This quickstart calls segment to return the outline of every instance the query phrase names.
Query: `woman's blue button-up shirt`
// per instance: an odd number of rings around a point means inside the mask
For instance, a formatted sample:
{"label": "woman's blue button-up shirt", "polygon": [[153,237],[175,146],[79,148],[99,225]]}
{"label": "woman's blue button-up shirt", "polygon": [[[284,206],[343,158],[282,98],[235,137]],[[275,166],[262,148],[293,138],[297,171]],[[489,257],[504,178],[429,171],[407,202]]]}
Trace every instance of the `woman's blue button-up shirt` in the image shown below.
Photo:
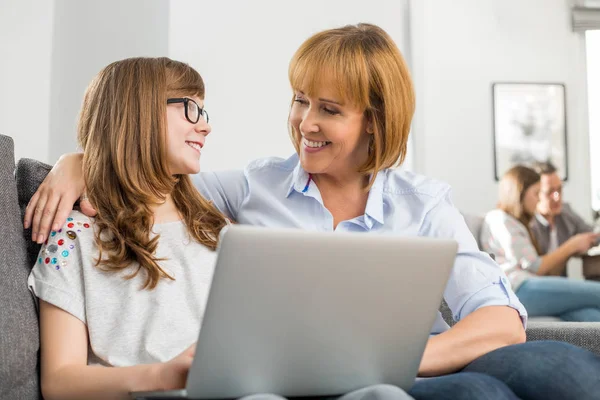
{"label": "woman's blue button-up shirt", "polygon": [[[494,305],[503,305],[511,307],[518,311],[525,325],[528,314],[515,295],[505,275],[496,263],[485,253],[480,251],[460,212],[452,205],[450,185],[412,173],[395,169],[388,169],[379,172],[369,194],[364,215],[339,223],[334,231],[345,231],[445,238],[453,239],[458,242],[458,253],[444,293],[444,298],[457,321],[479,308]],[[309,180],[309,175],[302,169],[297,154],[288,159],[270,158],[257,160],[251,163],[242,171],[229,171],[200,173],[193,177],[194,183],[203,196],[212,201],[218,209],[238,223],[274,227],[296,228],[320,231],[333,231],[333,217],[324,205],[317,186]],[[439,312],[431,332],[435,335],[449,328]],[[398,265],[399,268],[418,268],[418,265]]]}

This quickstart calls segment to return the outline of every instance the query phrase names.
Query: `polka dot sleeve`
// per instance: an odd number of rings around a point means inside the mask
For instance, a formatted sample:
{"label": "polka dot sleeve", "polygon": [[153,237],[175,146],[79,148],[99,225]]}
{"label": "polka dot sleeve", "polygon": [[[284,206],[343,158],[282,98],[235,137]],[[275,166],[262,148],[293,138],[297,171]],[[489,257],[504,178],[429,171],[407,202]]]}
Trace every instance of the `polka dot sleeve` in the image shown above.
{"label": "polka dot sleeve", "polygon": [[93,263],[94,254],[93,226],[89,218],[79,212],[73,211],[64,226],[56,232],[52,232],[47,241],[42,245],[36,262],[28,279],[28,286],[35,296],[66,311],[86,324],[85,307],[85,260],[88,264]]}

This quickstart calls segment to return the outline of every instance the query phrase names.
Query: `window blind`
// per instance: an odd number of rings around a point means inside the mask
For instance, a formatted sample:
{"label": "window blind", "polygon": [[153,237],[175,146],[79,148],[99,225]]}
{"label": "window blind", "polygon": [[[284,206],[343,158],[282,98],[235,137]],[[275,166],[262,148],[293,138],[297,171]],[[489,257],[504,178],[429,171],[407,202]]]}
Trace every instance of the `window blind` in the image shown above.
{"label": "window blind", "polygon": [[600,30],[600,8],[574,7],[572,13],[573,31]]}

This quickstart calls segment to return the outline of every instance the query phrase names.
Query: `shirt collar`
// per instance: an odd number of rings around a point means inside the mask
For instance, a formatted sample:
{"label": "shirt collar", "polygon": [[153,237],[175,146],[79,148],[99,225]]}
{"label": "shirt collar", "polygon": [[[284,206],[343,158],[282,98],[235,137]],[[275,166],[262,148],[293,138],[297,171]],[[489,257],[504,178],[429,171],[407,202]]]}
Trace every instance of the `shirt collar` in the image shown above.
{"label": "shirt collar", "polygon": [[306,188],[311,183],[309,180],[309,175],[301,166],[299,159],[298,158],[297,164],[293,171],[290,186],[285,197],[289,197],[292,192],[295,191],[302,194],[306,192]]}
{"label": "shirt collar", "polygon": [[545,227],[549,227],[550,225],[546,218],[542,215],[541,214],[536,212],[535,215],[535,217],[540,224]]}
{"label": "shirt collar", "polygon": [[[369,193],[365,210],[365,215],[381,224],[384,224],[383,207],[383,192],[385,180],[385,171],[379,171]],[[291,193],[295,191],[301,194],[305,194],[307,191],[310,185],[314,184],[310,179],[310,175],[302,168],[299,160],[292,174],[292,178],[286,196],[289,197]],[[372,223],[368,223],[370,229],[372,227]]]}
{"label": "shirt collar", "polygon": [[384,223],[383,202],[383,192],[385,180],[385,171],[379,171],[371,188],[369,194],[367,201],[365,212],[366,216],[373,219],[382,225]]}

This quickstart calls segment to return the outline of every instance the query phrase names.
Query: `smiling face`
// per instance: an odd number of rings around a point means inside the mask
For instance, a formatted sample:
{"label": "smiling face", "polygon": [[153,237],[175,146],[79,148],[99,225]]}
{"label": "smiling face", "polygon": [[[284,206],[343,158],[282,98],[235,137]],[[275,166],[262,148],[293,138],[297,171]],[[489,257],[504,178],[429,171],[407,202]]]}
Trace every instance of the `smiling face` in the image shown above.
{"label": "smiling face", "polygon": [[408,68],[398,48],[390,36],[382,28],[369,24],[358,24],[331,29],[319,32],[307,39],[296,51],[289,64],[288,77],[294,95],[289,117],[290,135],[303,167],[307,172],[340,175],[357,172],[364,177],[370,176],[368,187],[372,186],[379,171],[401,164],[406,154],[408,137],[415,104],[413,85]]}
{"label": "smiling face", "polygon": [[[166,137],[167,147],[167,160],[170,173],[174,175],[181,174],[194,174],[200,172],[200,162],[201,150],[205,143],[206,137],[211,131],[211,127],[202,116],[197,123],[193,124],[185,118],[185,106],[182,102],[167,105],[167,133]],[[188,97],[193,100],[203,109],[203,100],[196,96]]]}
{"label": "smiling face", "polygon": [[324,84],[311,95],[306,94],[301,90],[295,90],[294,100],[289,117],[289,122],[292,130],[300,134],[299,156],[301,164],[304,170],[312,174],[328,174],[334,176],[343,176],[355,174],[368,157],[369,145],[371,134],[366,131],[372,131],[363,110],[351,104],[344,103],[332,86]]}
{"label": "smiling face", "polygon": [[562,182],[559,176],[556,172],[541,175],[541,189],[540,202],[538,206],[538,211],[543,215],[553,217],[559,215],[562,210]]}

